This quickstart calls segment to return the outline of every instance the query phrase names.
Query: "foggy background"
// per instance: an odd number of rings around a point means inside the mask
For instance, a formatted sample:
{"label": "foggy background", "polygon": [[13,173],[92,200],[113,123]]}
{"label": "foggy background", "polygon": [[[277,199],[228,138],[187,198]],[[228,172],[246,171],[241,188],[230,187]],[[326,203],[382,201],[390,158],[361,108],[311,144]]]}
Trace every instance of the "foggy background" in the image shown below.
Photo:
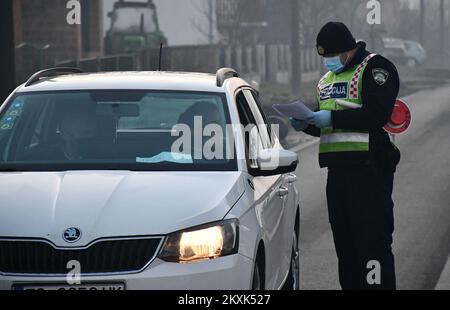
{"label": "foggy background", "polygon": [[[384,55],[398,67],[401,80],[400,96],[438,86],[450,81],[450,41],[449,37],[450,0],[380,0],[381,23],[373,25],[368,24],[367,17],[374,8],[368,6],[369,0],[134,0],[148,6],[139,8],[127,1],[123,1],[122,8],[119,0],[81,0],[81,25],[70,25],[67,21],[68,11],[65,0],[14,0],[16,84],[22,83],[35,71],[54,66],[74,66],[89,72],[94,71],[159,70],[159,44],[163,43],[161,70],[215,73],[219,67],[232,67],[238,70],[241,76],[259,88],[263,105],[269,115],[274,113],[270,106],[274,103],[287,102],[300,98],[311,106],[315,106],[315,87],[319,79],[325,72],[321,59],[317,54],[315,43],[317,32],[327,21],[342,21],[350,28],[356,39],[366,41],[368,50]],[[119,21],[135,30],[123,32],[116,29]],[[111,24],[110,12],[114,13],[116,24]],[[149,25],[157,30],[153,32],[144,31]],[[120,7],[113,11],[114,3]]]}
{"label": "foggy background", "polygon": [[[134,0],[143,3],[155,4],[150,8],[133,8],[137,13],[132,16],[120,9],[113,11],[121,23],[127,23],[135,30],[150,24],[159,30],[151,33],[145,32],[123,33],[114,28],[108,15],[119,0],[81,0],[81,25],[71,25],[67,23],[68,9],[64,0],[14,0],[15,39],[16,53],[16,84],[23,82],[35,71],[57,65],[77,66],[86,71],[159,70],[159,44],[164,43],[161,70],[176,71],[191,71],[215,73],[219,67],[232,67],[238,70],[241,76],[259,86],[264,105],[270,107],[272,103],[289,101],[299,98],[314,105],[314,92],[317,81],[324,73],[322,61],[317,54],[315,44],[317,32],[327,21],[343,21],[351,30],[356,38],[366,42],[368,50],[382,54],[397,65],[402,80],[401,91],[403,95],[446,82],[450,75],[450,47],[449,30],[450,0],[381,0],[381,24],[370,25],[367,21],[367,16],[373,9],[366,0]],[[149,9],[155,15],[155,20],[148,18]]]}
{"label": "foggy background", "polygon": [[[157,8],[159,16],[159,20],[161,28],[167,35],[169,39],[169,44],[175,45],[207,44],[208,40],[203,34],[199,32],[197,25],[205,30],[208,26],[208,18],[202,13],[208,4],[208,0],[155,0],[154,2]],[[107,16],[107,12],[111,11],[114,3],[117,0],[103,0],[104,12],[104,28],[105,34],[110,25],[110,21]],[[216,38],[218,33],[213,33]]]}
{"label": "foggy background", "polygon": [[[399,288],[416,289],[450,288],[450,172],[449,114],[450,80],[450,0],[381,0],[381,25],[369,25],[366,19],[369,12],[367,0],[154,0],[159,30],[149,33],[138,30],[154,22],[150,19],[135,18],[126,20],[135,31],[129,34],[110,29],[111,23],[107,15],[119,0],[81,0],[81,25],[68,24],[67,0],[12,0],[1,3],[11,3],[8,11],[1,9],[2,20],[11,19],[9,31],[2,33],[2,43],[6,42],[2,53],[4,76],[8,79],[2,95],[5,99],[15,87],[28,79],[36,71],[55,66],[68,66],[81,68],[84,72],[137,70],[146,71],[159,70],[159,43],[164,44],[160,69],[170,71],[189,71],[215,73],[219,67],[234,67],[244,79],[259,89],[261,101],[270,121],[280,123],[280,138],[284,146],[300,154],[298,186],[302,193],[301,245],[302,253],[301,279],[302,288],[339,289],[336,270],[336,257],[329,225],[324,192],[326,174],[317,164],[317,140],[293,130],[286,119],[281,119],[270,107],[275,103],[285,103],[300,99],[313,107],[317,105],[315,94],[318,80],[326,72],[315,48],[316,33],[327,21],[344,21],[357,39],[365,41],[369,50],[384,55],[396,65],[401,81],[399,97],[406,101],[411,108],[413,121],[408,132],[397,137],[395,142],[403,154],[398,168],[394,195],[396,219],[394,242]],[[125,17],[118,12],[117,17]]]}

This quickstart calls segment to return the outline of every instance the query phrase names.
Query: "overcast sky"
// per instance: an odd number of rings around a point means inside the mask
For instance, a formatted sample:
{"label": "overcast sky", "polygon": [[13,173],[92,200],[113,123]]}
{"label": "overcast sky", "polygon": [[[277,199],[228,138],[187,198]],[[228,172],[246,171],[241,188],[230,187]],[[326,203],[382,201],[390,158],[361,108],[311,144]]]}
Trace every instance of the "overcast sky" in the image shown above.
{"label": "overcast sky", "polygon": [[[192,23],[195,23],[207,29],[208,25],[206,17],[200,12],[208,0],[154,0],[157,10],[160,27],[167,37],[168,37],[169,45],[189,45],[207,43],[206,37],[200,33]],[[110,20],[107,16],[107,13],[112,10],[113,4],[118,0],[104,0],[104,26],[105,32],[110,26]],[[135,1],[143,1],[141,0],[132,0]]]}

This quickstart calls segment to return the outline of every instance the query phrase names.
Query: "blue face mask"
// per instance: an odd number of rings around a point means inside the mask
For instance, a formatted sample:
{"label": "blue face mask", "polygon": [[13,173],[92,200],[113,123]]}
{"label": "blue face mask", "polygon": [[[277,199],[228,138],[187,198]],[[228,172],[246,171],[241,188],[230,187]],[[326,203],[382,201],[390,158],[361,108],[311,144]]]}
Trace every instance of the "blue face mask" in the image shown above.
{"label": "blue face mask", "polygon": [[345,66],[341,63],[340,56],[336,56],[334,57],[325,57],[324,60],[324,64],[327,69],[335,73],[339,73],[344,67]]}

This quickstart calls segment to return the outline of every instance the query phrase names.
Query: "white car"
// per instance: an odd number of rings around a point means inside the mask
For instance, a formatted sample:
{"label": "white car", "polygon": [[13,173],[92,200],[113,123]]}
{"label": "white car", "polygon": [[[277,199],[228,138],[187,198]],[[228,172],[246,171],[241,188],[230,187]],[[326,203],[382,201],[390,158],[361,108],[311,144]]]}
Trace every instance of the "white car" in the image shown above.
{"label": "white car", "polygon": [[415,67],[417,65],[422,65],[426,61],[427,57],[426,51],[420,43],[416,41],[408,40],[404,40],[405,50],[406,48],[407,65],[411,67]]}
{"label": "white car", "polygon": [[[257,93],[232,69],[222,68],[216,74],[148,72],[83,73],[73,68],[55,68],[38,72],[14,91],[1,107],[0,113],[0,290],[54,289],[104,290],[143,289],[299,289],[299,199],[294,172],[298,162],[297,154],[282,148],[274,131],[268,124],[258,102]],[[248,133],[241,125],[259,125]]]}

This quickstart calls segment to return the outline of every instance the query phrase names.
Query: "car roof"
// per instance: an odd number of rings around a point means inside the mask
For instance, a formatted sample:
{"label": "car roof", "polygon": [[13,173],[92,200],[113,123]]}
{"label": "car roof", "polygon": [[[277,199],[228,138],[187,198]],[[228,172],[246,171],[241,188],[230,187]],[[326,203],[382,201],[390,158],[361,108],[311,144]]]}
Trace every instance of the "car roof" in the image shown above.
{"label": "car roof", "polygon": [[405,48],[405,44],[403,40],[395,38],[383,38],[383,43],[384,41],[385,48],[399,48],[403,49]]}
{"label": "car roof", "polygon": [[[29,92],[47,91],[70,90],[128,89],[139,90],[170,90],[191,91],[214,92],[225,92],[228,83],[225,83],[221,86],[217,86],[216,75],[204,73],[176,72],[150,71],[128,71],[124,72],[111,72],[89,73],[66,74],[42,78],[28,86],[22,85],[17,91],[18,93]],[[245,81],[239,78],[230,78],[225,81],[233,80],[232,85],[248,85]]]}
{"label": "car roof", "polygon": [[412,45],[421,46],[423,45],[419,42],[412,40],[404,40],[404,43]]}

